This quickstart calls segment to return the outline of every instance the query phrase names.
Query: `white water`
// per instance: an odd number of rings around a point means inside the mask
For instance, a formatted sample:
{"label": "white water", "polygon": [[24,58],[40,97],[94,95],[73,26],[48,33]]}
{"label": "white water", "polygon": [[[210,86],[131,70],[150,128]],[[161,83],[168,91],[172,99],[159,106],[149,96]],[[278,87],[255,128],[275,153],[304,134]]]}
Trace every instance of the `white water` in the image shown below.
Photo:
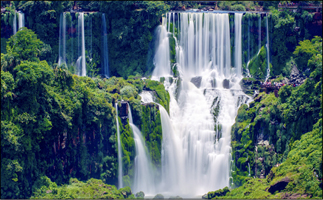
{"label": "white water", "polygon": [[[72,41],[67,45],[66,45],[68,35],[72,34],[73,26],[73,15],[68,20],[68,27],[66,21],[67,19],[66,12],[60,14],[59,40],[59,49],[58,66],[65,64],[73,65],[75,61],[76,67],[75,71],[77,75],[82,76],[87,76],[86,70],[85,41],[85,30],[84,13],[78,13],[77,24],[77,29],[76,33],[77,35],[76,40],[78,48],[74,56],[73,43],[73,36],[70,36],[68,39]],[[89,42],[87,42],[87,55],[91,62],[92,56],[92,18],[93,17],[89,16],[87,26],[87,38],[89,38]],[[71,29],[71,33],[67,33],[67,28]],[[73,60],[75,56],[78,60]],[[69,56],[67,59],[67,54]]]}
{"label": "white water", "polygon": [[170,63],[169,61],[170,59],[169,42],[168,34],[166,28],[167,23],[165,18],[162,18],[162,25],[158,26],[157,29],[157,30],[159,37],[158,47],[157,47],[153,63],[154,63],[155,67],[155,69],[153,73],[153,76],[161,75],[162,76],[169,76],[171,71],[170,67]]}
{"label": "white water", "polygon": [[64,12],[65,13],[61,13],[60,17],[60,21],[59,38],[59,55],[58,66],[61,66],[62,64],[66,64],[66,31],[66,13]]}
{"label": "white water", "polygon": [[86,76],[86,68],[85,47],[85,43],[84,26],[84,13],[79,13],[78,19],[79,35],[81,41],[79,41],[79,47],[80,49],[79,56],[81,56],[81,61],[79,66],[78,64],[78,75],[81,76]]}
{"label": "white water", "polygon": [[118,151],[118,187],[119,189],[123,187],[123,183],[122,179],[123,175],[122,164],[122,154],[120,138],[119,124],[118,117],[118,105],[119,104],[115,103],[116,115],[117,132]]}
{"label": "white water", "polygon": [[133,193],[136,193],[140,191],[144,191],[146,196],[147,194],[152,194],[155,190],[154,174],[152,168],[150,158],[148,155],[142,135],[140,131],[133,123],[130,106],[128,103],[128,112],[129,124],[133,132],[134,136],[135,145],[136,151],[136,155],[134,163],[134,180],[132,188]]}
{"label": "white water", "polygon": [[14,15],[13,22],[13,35],[15,35],[17,31],[17,18],[16,20],[17,16],[16,18],[17,13],[16,10]]}
{"label": "white water", "polygon": [[258,47],[260,51],[261,48],[261,16],[259,13],[258,24]]}
{"label": "white water", "polygon": [[[162,147],[162,181],[154,193],[161,193],[166,196],[178,195],[182,197],[200,197],[207,192],[219,189],[229,185],[230,175],[231,147],[231,127],[235,121],[237,110],[241,103],[246,103],[247,98],[241,90],[239,83],[241,79],[241,64],[237,64],[235,69],[231,67],[229,17],[227,13],[222,14],[216,13],[179,13],[179,24],[180,34],[176,49],[176,60],[181,79],[181,89],[177,101],[175,97],[176,83],[170,84],[167,78],[164,84],[170,95],[170,116],[161,105],[160,108],[163,136]],[[165,59],[167,50],[166,48],[163,55],[157,51],[155,58],[155,68],[152,79],[157,79],[165,75],[164,71],[170,71],[169,59]],[[214,132],[215,123],[211,111],[212,102],[217,96],[220,100],[220,111],[217,121],[222,127],[221,131]],[[202,76],[201,86],[198,88],[190,82],[191,77]],[[223,88],[222,83],[224,79],[230,79],[230,89]],[[151,100],[151,94],[141,94],[143,102]],[[159,40],[159,47],[170,48],[165,44],[166,38]],[[237,34],[237,46],[241,45],[241,34]],[[217,88],[212,88],[211,83],[215,79]],[[160,29],[167,30],[164,22]],[[238,97],[242,97],[243,101],[238,102]],[[241,21],[236,26],[241,26]],[[163,56],[163,60],[158,56]]]}
{"label": "white water", "polygon": [[267,42],[266,46],[267,50],[267,73],[266,77],[265,82],[267,81],[270,75],[270,63],[269,58],[270,60],[269,49],[269,30],[268,21],[268,17],[269,17],[267,13],[266,16],[266,26]]}
{"label": "white water", "polygon": [[102,51],[103,62],[102,73],[105,77],[109,77],[110,76],[109,71],[108,54],[108,42],[107,37],[106,22],[105,15],[103,12],[102,17],[102,45],[103,53]]}
{"label": "white water", "polygon": [[18,12],[18,30],[23,27],[25,27],[25,18],[24,13],[20,12]]}
{"label": "white water", "polygon": [[240,77],[242,76],[242,71],[241,73],[242,65],[242,56],[241,39],[241,31],[242,27],[241,25],[242,15],[244,14],[240,13],[236,13],[238,14],[235,14],[235,64],[237,71],[237,76]]}

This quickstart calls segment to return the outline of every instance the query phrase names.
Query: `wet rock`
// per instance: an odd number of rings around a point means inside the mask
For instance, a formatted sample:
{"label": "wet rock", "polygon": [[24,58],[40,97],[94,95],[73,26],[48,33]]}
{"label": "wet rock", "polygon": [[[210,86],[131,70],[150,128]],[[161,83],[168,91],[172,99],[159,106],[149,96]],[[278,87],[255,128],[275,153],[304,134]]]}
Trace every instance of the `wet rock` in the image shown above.
{"label": "wet rock", "polygon": [[137,198],[144,198],[145,195],[143,191],[141,191],[135,194],[136,199]]}
{"label": "wet rock", "polygon": [[128,104],[127,103],[129,102],[125,101],[122,101],[120,102],[121,106],[119,108],[119,114],[121,117],[126,116],[128,116]]}
{"label": "wet rock", "polygon": [[292,193],[285,193],[282,195],[282,199],[292,199],[307,198],[311,198],[311,195],[306,194]]}
{"label": "wet rock", "polygon": [[152,199],[164,199],[164,196],[162,194],[158,194]]}
{"label": "wet rock", "polygon": [[124,197],[124,198],[128,198],[132,193],[131,188],[127,186],[128,187],[126,187],[119,189],[119,190]]}
{"label": "wet rock", "polygon": [[285,189],[287,185],[290,181],[291,180],[287,177],[286,177],[281,180],[277,182],[269,187],[268,192],[271,192],[269,193],[273,194],[277,191],[280,191]]}
{"label": "wet rock", "polygon": [[298,85],[303,83],[305,81],[305,77],[300,73],[296,66],[297,65],[294,65],[291,71],[290,77],[289,84],[293,85],[294,84],[298,84]]}
{"label": "wet rock", "polygon": [[223,82],[223,88],[228,89],[229,89],[230,85],[230,81],[228,79],[224,79]]}
{"label": "wet rock", "polygon": [[193,77],[191,80],[191,81],[198,89],[200,87],[201,83],[202,77],[198,76],[199,77]]}
{"label": "wet rock", "polygon": [[214,79],[210,81],[211,83],[212,88],[216,88],[216,80]]}
{"label": "wet rock", "polygon": [[260,102],[262,98],[262,96],[259,96],[255,98],[254,101],[256,102]]}

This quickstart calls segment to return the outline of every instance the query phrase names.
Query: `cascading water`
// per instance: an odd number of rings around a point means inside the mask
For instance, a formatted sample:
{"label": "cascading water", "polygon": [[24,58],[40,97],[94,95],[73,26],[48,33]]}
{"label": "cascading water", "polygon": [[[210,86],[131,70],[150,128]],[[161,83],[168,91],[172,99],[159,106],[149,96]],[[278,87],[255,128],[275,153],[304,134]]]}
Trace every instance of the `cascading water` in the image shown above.
{"label": "cascading water", "polygon": [[155,69],[153,73],[153,76],[161,75],[162,76],[169,76],[171,71],[170,66],[170,62],[167,62],[170,60],[169,41],[168,37],[168,33],[166,29],[167,22],[164,17],[163,19],[162,17],[162,25],[161,25],[157,27],[157,31],[159,36],[159,40],[158,44],[159,44],[156,50],[156,55],[155,53],[154,61]]}
{"label": "cascading water", "polygon": [[23,27],[25,27],[25,18],[24,13],[19,11],[18,14],[18,30]]}
{"label": "cascading water", "polygon": [[86,70],[85,45],[84,25],[84,13],[79,13],[78,19],[78,23],[79,43],[79,57],[81,57],[81,59],[78,65],[77,66],[77,74],[80,76],[86,76]]}
{"label": "cascading water", "polygon": [[149,194],[153,194],[154,191],[155,193],[155,189],[154,174],[151,166],[151,162],[146,150],[144,141],[142,135],[140,131],[133,123],[130,106],[128,103],[128,112],[129,124],[132,130],[134,137],[135,144],[136,150],[136,155],[134,165],[134,180],[132,190],[135,193],[140,191],[144,191],[146,195]]}
{"label": "cascading water", "polygon": [[261,48],[261,16],[259,13],[258,24],[258,47],[260,51]]}
{"label": "cascading water", "polygon": [[105,15],[103,12],[102,17],[102,47],[103,51],[102,54],[103,62],[102,73],[105,77],[109,77],[110,76],[109,72],[108,55],[108,42],[107,37],[106,22]]}
{"label": "cascading water", "polygon": [[123,187],[123,183],[122,179],[123,175],[122,164],[122,151],[120,137],[119,123],[118,118],[118,105],[119,104],[115,103],[116,115],[117,132],[118,151],[118,188],[122,188]]}
{"label": "cascading water", "polygon": [[[178,13],[179,25],[179,39],[176,43],[176,59],[181,81],[180,90],[176,97],[176,80],[172,84],[165,79],[165,87],[170,95],[170,116],[161,105],[160,110],[163,137],[162,146],[162,180],[155,192],[167,195],[179,195],[183,197],[196,197],[213,190],[229,186],[231,151],[230,143],[231,139],[231,127],[235,121],[237,110],[241,103],[246,103],[248,97],[242,92],[239,83],[242,77],[238,52],[241,41],[241,34],[236,34],[236,54],[237,60],[236,69],[232,69],[231,62],[229,17],[227,13]],[[159,48],[164,47],[163,54],[157,50],[155,57],[155,68],[152,79],[160,80],[158,78],[169,74],[170,68],[170,59],[165,59],[169,53],[169,45],[165,38],[159,40]],[[212,103],[217,97],[220,107],[216,124],[211,111]],[[239,33],[239,25],[241,28],[241,14],[236,14],[236,29]],[[192,83],[191,79],[198,76],[202,78],[198,87]],[[163,25],[158,29],[165,30],[168,25],[164,23],[171,19],[163,19]],[[153,99],[146,94],[143,99],[147,101]],[[215,79],[216,86],[210,83]],[[215,131],[215,123],[219,129]],[[240,103],[237,99],[243,99]],[[168,36],[167,32],[162,34]]]}
{"label": "cascading water", "polygon": [[267,54],[267,73],[266,77],[265,82],[267,81],[270,75],[270,62],[269,58],[270,60],[269,51],[269,33],[268,18],[268,14],[266,14],[266,28],[267,40],[266,44]]}
{"label": "cascading water", "polygon": [[16,20],[17,16],[16,18],[17,13],[16,10],[14,15],[13,22],[13,35],[15,35],[17,31],[17,18]]}
{"label": "cascading water", "polygon": [[64,64],[66,65],[66,32],[66,13],[61,13],[60,17],[60,21],[59,38],[59,55],[58,66],[62,66],[60,65]]}
{"label": "cascading water", "polygon": [[242,55],[241,38],[241,32],[242,26],[241,28],[242,15],[244,14],[240,13],[236,13],[238,14],[235,14],[235,49],[235,64],[237,71],[237,76],[240,77],[242,76],[242,71],[241,73],[242,65]]}
{"label": "cascading water", "polygon": [[[59,50],[58,65],[67,64],[70,66],[76,65],[75,73],[80,76],[87,76],[87,71],[86,57],[89,57],[89,62],[88,64],[92,69],[92,18],[91,14],[85,14],[83,12],[72,14],[74,13],[65,12],[60,15],[59,40]],[[77,21],[75,21],[75,18],[78,14]],[[76,45],[74,47],[74,40],[76,41]],[[86,19],[84,19],[85,15],[86,15]],[[85,41],[87,42],[85,45]],[[87,48],[87,52],[85,51]]]}

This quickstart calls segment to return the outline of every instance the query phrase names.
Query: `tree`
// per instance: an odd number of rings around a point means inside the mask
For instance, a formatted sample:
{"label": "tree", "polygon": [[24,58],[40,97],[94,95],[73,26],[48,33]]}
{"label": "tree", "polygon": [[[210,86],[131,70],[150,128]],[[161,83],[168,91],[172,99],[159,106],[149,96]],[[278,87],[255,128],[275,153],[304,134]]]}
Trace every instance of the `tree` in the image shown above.
{"label": "tree", "polygon": [[42,45],[43,47],[43,42],[38,39],[36,34],[31,30],[26,28],[27,27],[23,27],[23,28],[10,38],[8,42],[6,47],[7,53],[13,56],[16,64],[18,64],[22,61],[24,60],[33,61],[39,61],[38,57],[40,56]]}
{"label": "tree", "polygon": [[311,57],[315,55],[321,53],[322,55],[322,38],[318,36],[315,36],[311,41],[309,40],[300,41],[294,52],[292,53],[296,56],[295,60],[299,69],[299,70],[304,71],[308,66],[308,62]]}

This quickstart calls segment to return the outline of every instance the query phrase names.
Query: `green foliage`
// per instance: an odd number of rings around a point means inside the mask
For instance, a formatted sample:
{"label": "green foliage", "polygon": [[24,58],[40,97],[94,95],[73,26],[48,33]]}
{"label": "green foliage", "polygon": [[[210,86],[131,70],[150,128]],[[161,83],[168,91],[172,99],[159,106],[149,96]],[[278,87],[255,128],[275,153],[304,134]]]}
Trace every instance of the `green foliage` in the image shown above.
{"label": "green foliage", "polygon": [[43,42],[38,39],[36,34],[31,30],[24,27],[9,39],[7,45],[6,50],[8,54],[10,54],[15,57],[16,63],[20,63],[23,60],[33,61],[37,61],[38,59],[37,57],[39,56]]}
{"label": "green foliage", "polygon": [[152,90],[157,92],[157,103],[161,104],[169,113],[169,106],[170,98],[169,94],[165,89],[162,83],[158,82],[159,81],[150,80],[146,79],[144,84],[145,84],[144,86],[146,90]]}
{"label": "green foliage", "polygon": [[[231,137],[232,139],[232,155],[234,162],[233,171],[232,175],[235,186],[239,186],[245,183],[248,173],[247,163],[250,163],[251,172],[251,176],[259,176],[262,169],[265,175],[269,174],[271,168],[277,163],[282,163],[287,159],[290,152],[292,142],[300,139],[303,134],[312,130],[315,121],[319,120],[321,116],[322,94],[322,75],[318,75],[322,73],[321,54],[311,56],[313,57],[307,61],[313,69],[309,77],[302,85],[295,87],[287,85],[280,88],[277,99],[273,93],[268,94],[260,93],[249,106],[244,105],[239,108],[236,122],[232,127]],[[269,145],[262,146],[258,144],[260,136],[269,142]],[[281,81],[285,77],[281,76],[272,81],[277,82]],[[247,79],[242,81],[244,85],[250,84]],[[262,161],[256,160],[260,157]]]}
{"label": "green foliage", "polygon": [[246,11],[246,9],[243,5],[239,4],[238,4],[231,6],[231,10],[236,11]]}
{"label": "green foliage", "polygon": [[106,13],[109,18],[108,30],[109,58],[109,65],[111,74],[121,76],[125,78],[130,75],[138,73],[143,75],[149,73],[153,70],[153,66],[152,62],[147,64],[147,54],[150,43],[153,39],[152,34],[156,26],[159,25],[159,19],[170,7],[163,2],[159,1],[128,2],[124,1],[122,2],[101,2],[100,8],[100,12]]}
{"label": "green foliage", "polygon": [[90,198],[97,199],[122,199],[126,198],[131,195],[131,191],[129,187],[123,188],[122,187],[119,191],[115,186],[106,184],[100,180],[94,179],[92,178],[85,182],[80,181],[75,178],[71,178],[68,185],[57,186],[56,183],[52,182],[48,177],[44,176],[39,179],[35,184],[38,184],[34,188],[33,197],[32,195],[31,199],[86,199]]}
{"label": "green foliage", "polygon": [[216,197],[223,196],[225,196],[227,192],[228,193],[230,191],[228,187],[225,187],[225,188],[217,190],[212,192],[208,192],[207,195],[208,199],[212,199]]}
{"label": "green foliage", "polygon": [[[231,199],[236,198],[243,199],[247,198],[253,199],[276,198],[281,198],[286,194],[298,194],[302,195],[305,194],[313,198],[322,198],[322,189],[319,185],[322,179],[322,119],[319,119],[317,123],[313,126],[313,130],[302,135],[301,139],[294,142],[291,150],[288,154],[286,161],[282,163],[279,167],[273,167],[266,179],[258,179],[246,178],[244,184],[240,187],[233,189],[224,196],[216,197],[218,198]],[[268,192],[268,188],[276,183],[286,177],[290,180],[285,189],[279,192],[272,194]]]}
{"label": "green foliage", "polygon": [[265,79],[266,75],[267,63],[267,55],[266,50],[264,46],[262,46],[260,51],[259,55],[253,58],[250,62],[248,67],[249,67],[250,74],[255,78],[260,79]]}
{"label": "green foliage", "polygon": [[145,140],[147,148],[151,158],[151,160],[156,169],[160,169],[161,165],[161,153],[162,147],[161,149],[162,139],[162,129],[161,124],[160,113],[157,105],[155,104],[147,104],[145,105],[141,105],[142,113],[141,130],[143,137]]}
{"label": "green foliage", "polygon": [[[318,36],[315,36],[311,41],[309,40],[300,41],[294,52],[292,53],[296,56],[295,60],[300,71],[304,71],[308,66],[308,61],[311,57],[316,55],[317,54],[322,54],[322,38]],[[313,70],[315,69],[310,69]]]}

